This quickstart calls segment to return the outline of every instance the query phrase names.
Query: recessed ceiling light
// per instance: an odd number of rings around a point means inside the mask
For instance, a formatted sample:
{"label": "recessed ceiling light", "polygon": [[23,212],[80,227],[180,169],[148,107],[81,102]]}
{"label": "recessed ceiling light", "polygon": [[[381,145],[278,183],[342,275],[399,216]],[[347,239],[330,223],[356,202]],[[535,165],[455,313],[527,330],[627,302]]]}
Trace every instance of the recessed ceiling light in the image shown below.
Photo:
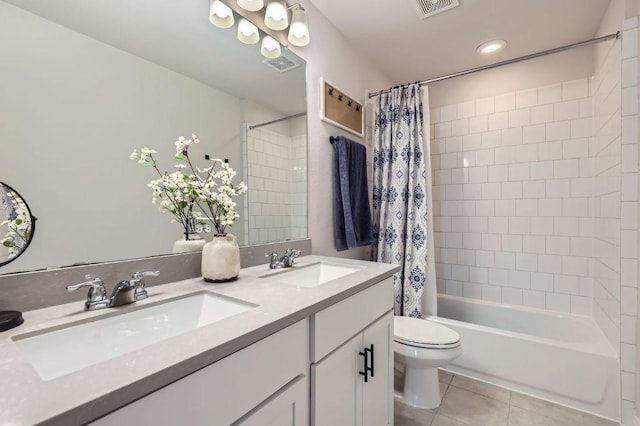
{"label": "recessed ceiling light", "polygon": [[494,53],[504,49],[507,45],[507,42],[504,40],[491,40],[480,45],[477,49],[478,53],[486,55]]}

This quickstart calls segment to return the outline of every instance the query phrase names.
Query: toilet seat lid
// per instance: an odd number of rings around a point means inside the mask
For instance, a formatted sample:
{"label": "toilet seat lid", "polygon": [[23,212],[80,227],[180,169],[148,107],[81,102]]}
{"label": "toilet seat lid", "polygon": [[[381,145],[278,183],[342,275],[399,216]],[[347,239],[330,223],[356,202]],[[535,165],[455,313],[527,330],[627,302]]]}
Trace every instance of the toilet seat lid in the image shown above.
{"label": "toilet seat lid", "polygon": [[460,337],[458,333],[451,329],[435,322],[422,319],[409,317],[394,316],[394,339],[401,342],[419,346],[436,346],[440,347],[445,346],[454,345],[460,341]]}

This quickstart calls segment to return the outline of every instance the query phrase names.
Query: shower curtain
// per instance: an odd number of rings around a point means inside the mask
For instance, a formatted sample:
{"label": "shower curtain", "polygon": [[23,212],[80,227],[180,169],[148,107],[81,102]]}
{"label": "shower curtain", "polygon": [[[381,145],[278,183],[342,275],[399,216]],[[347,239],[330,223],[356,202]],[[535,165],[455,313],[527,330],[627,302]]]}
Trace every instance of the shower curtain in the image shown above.
{"label": "shower curtain", "polygon": [[395,315],[418,317],[437,314],[437,297],[433,240],[431,181],[429,140],[428,91],[417,83],[409,86],[394,88],[390,92],[379,95],[375,106],[373,204],[374,243],[372,247],[372,260],[400,265],[402,270],[394,275],[394,307]]}

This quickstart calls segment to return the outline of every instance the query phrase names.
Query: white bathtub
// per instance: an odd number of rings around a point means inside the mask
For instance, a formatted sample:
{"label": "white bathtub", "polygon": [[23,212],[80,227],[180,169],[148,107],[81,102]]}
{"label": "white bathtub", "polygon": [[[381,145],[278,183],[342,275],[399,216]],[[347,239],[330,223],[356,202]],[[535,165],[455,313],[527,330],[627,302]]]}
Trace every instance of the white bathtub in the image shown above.
{"label": "white bathtub", "polygon": [[460,333],[464,354],[446,368],[455,372],[615,420],[619,420],[619,368],[616,354],[595,322],[589,317],[549,312],[525,307],[506,305],[446,295],[438,295],[438,317],[427,318],[451,328]]}

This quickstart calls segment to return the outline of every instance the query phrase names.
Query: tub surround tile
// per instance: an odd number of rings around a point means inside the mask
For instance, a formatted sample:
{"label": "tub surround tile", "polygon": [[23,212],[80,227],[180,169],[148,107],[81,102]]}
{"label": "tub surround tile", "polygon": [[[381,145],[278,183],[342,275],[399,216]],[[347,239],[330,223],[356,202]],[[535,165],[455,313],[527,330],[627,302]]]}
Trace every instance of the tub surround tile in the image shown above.
{"label": "tub surround tile", "polygon": [[638,17],[636,16],[634,17],[628,18],[623,21],[622,26],[622,30],[629,30],[637,27],[638,25]]}
{"label": "tub surround tile", "polygon": [[631,401],[631,402],[635,401],[635,374],[623,371],[621,375],[621,394],[623,399],[627,401]]}
{"label": "tub surround tile", "polygon": [[[604,178],[602,184],[593,180],[592,156],[594,151],[608,153],[605,146],[593,148],[592,127],[606,125],[592,117],[595,98],[591,96],[589,79],[584,78],[548,86],[512,92],[494,97],[438,108],[433,122],[436,132],[456,134],[434,142],[433,160],[434,192],[438,202],[434,206],[435,222],[460,221],[466,228],[440,228],[435,243],[439,253],[437,262],[451,268],[438,267],[438,271],[452,271],[451,267],[492,268],[485,274],[457,274],[453,277],[439,277],[450,281],[443,289],[451,294],[536,306],[544,309],[584,314],[591,308],[584,298],[592,297],[591,286],[583,292],[580,279],[589,275],[593,269],[589,263],[592,253],[592,214],[597,213],[620,219],[619,209],[612,212],[603,211],[616,203],[605,202],[595,205],[591,202],[594,185],[601,185],[603,193],[611,192],[610,183]],[[548,273],[557,286],[536,283],[535,276]],[[624,224],[629,228],[632,224],[633,206],[627,206]],[[631,167],[636,150],[628,148],[627,168]],[[604,173],[612,166],[607,163],[595,167]],[[632,192],[634,187],[629,177],[625,193]],[[515,264],[505,253],[517,254]],[[523,295],[522,290],[543,292]],[[629,235],[625,241],[632,244],[634,235]],[[610,92],[615,86],[601,86]],[[606,127],[607,134],[617,129]],[[602,236],[607,243],[612,239]],[[487,283],[494,287],[489,292]]]}
{"label": "tub surround tile", "polygon": [[623,400],[621,406],[621,424],[627,426],[627,425],[632,426],[636,423],[634,422],[635,412],[635,404],[633,401]]}

